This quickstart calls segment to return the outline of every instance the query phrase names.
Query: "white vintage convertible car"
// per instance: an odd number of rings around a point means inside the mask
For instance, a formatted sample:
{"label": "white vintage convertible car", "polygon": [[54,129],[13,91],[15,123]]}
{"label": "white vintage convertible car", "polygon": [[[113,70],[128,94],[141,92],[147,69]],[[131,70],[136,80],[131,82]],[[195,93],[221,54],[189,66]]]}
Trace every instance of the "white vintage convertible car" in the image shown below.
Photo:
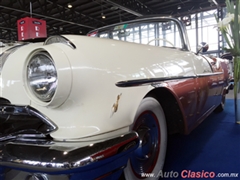
{"label": "white vintage convertible car", "polygon": [[228,61],[220,58],[211,58],[191,51],[186,32],[182,23],[177,19],[169,17],[150,17],[112,25],[91,31],[87,36],[70,35],[54,36],[50,37],[41,43],[25,43],[10,45],[1,45],[0,50],[0,174],[0,179],[20,180],[21,179],[55,180],[118,179],[123,172],[127,180],[142,179],[142,173],[154,173],[156,180],[158,174],[163,168],[167,144],[167,134],[174,133],[181,133],[188,134],[213,111],[222,111],[224,107],[225,97],[229,87],[229,74]]}

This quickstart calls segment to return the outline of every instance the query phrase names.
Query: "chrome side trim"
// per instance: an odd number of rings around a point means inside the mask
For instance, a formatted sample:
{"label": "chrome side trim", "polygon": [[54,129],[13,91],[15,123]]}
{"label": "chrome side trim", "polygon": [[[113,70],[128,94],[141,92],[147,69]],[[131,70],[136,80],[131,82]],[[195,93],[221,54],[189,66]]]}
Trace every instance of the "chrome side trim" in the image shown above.
{"label": "chrome side trim", "polygon": [[52,36],[46,39],[43,45],[47,45],[55,43],[61,43],[66,45],[73,49],[76,49],[76,46],[69,40],[63,36],[57,35],[53,36]]}
{"label": "chrome side trim", "polygon": [[99,142],[89,144],[89,145],[82,146],[82,142],[55,142],[43,144],[37,144],[33,143],[27,144],[21,141],[15,141],[3,143],[0,143],[0,166],[6,166],[10,168],[20,168],[27,171],[31,171],[36,170],[39,172],[43,172],[47,173],[54,172],[63,172],[70,170],[73,172],[77,168],[81,168],[85,167],[87,168],[96,167],[96,163],[100,163],[105,160],[109,158],[121,158],[121,156],[134,150],[138,147],[139,143],[139,138],[136,132],[130,132],[123,135],[118,136],[111,139]]}
{"label": "chrome side trim", "polygon": [[198,77],[205,77],[218,75],[222,75],[224,73],[222,72],[216,72],[214,73],[207,73],[197,74]]}
{"label": "chrome side trim", "polygon": [[129,87],[145,85],[150,85],[154,86],[158,83],[160,83],[164,81],[177,80],[185,79],[196,78],[196,76],[173,76],[171,77],[152,78],[144,79],[133,80],[129,80],[117,82],[115,85],[119,87]]}
{"label": "chrome side trim", "polygon": [[138,86],[147,85],[151,85],[155,87],[156,85],[157,84],[165,81],[176,80],[188,79],[192,78],[203,77],[219,75],[223,74],[223,72],[218,72],[214,73],[207,73],[199,74],[196,76],[174,76],[170,77],[152,78],[144,79],[132,80],[120,81],[115,84],[116,86],[121,87],[129,87]]}

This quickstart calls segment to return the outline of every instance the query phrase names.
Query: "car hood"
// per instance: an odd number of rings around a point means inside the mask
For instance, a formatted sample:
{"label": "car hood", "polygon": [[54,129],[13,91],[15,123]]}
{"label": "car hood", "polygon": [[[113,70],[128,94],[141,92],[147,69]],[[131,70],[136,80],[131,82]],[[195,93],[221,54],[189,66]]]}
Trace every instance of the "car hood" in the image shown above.
{"label": "car hood", "polygon": [[[142,99],[154,87],[150,85],[131,88],[121,88],[116,86],[117,82],[123,81],[156,78],[186,77],[195,75],[195,68],[192,61],[193,53],[172,48],[157,47],[120,41],[83,36],[65,35],[64,37],[74,44],[75,48],[69,46],[61,42],[48,44],[38,43],[29,44],[18,49],[8,57],[2,71],[1,96],[9,100],[14,104],[30,105],[51,119],[59,129],[50,135],[57,140],[72,140],[82,138],[94,137],[95,135],[108,136],[107,133],[116,135],[128,131],[130,126],[133,122],[136,111]],[[53,98],[50,102],[39,102],[27,91],[26,76],[26,62],[31,54],[36,51],[47,51],[53,59],[57,68],[58,74],[58,86],[55,94]],[[117,103],[117,111],[114,110]]]}

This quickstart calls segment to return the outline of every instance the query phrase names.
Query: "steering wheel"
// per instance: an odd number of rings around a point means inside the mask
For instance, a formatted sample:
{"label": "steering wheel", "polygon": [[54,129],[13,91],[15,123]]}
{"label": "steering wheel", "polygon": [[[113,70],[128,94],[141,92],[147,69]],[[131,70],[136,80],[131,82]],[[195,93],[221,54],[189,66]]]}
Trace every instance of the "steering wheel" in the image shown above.
{"label": "steering wheel", "polygon": [[150,44],[152,41],[161,40],[167,43],[168,43],[174,47],[174,44],[167,40],[162,38],[156,38],[151,40],[146,44]]}

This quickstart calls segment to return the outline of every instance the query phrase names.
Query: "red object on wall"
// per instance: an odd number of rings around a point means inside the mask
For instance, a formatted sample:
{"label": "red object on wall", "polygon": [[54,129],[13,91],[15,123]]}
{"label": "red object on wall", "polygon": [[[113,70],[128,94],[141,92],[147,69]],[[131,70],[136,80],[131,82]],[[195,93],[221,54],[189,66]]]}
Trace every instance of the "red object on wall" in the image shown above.
{"label": "red object on wall", "polygon": [[20,19],[17,21],[18,35],[18,39],[19,41],[24,40],[39,38],[46,38],[47,36],[46,25],[46,21],[29,17],[25,17],[25,18]]}

